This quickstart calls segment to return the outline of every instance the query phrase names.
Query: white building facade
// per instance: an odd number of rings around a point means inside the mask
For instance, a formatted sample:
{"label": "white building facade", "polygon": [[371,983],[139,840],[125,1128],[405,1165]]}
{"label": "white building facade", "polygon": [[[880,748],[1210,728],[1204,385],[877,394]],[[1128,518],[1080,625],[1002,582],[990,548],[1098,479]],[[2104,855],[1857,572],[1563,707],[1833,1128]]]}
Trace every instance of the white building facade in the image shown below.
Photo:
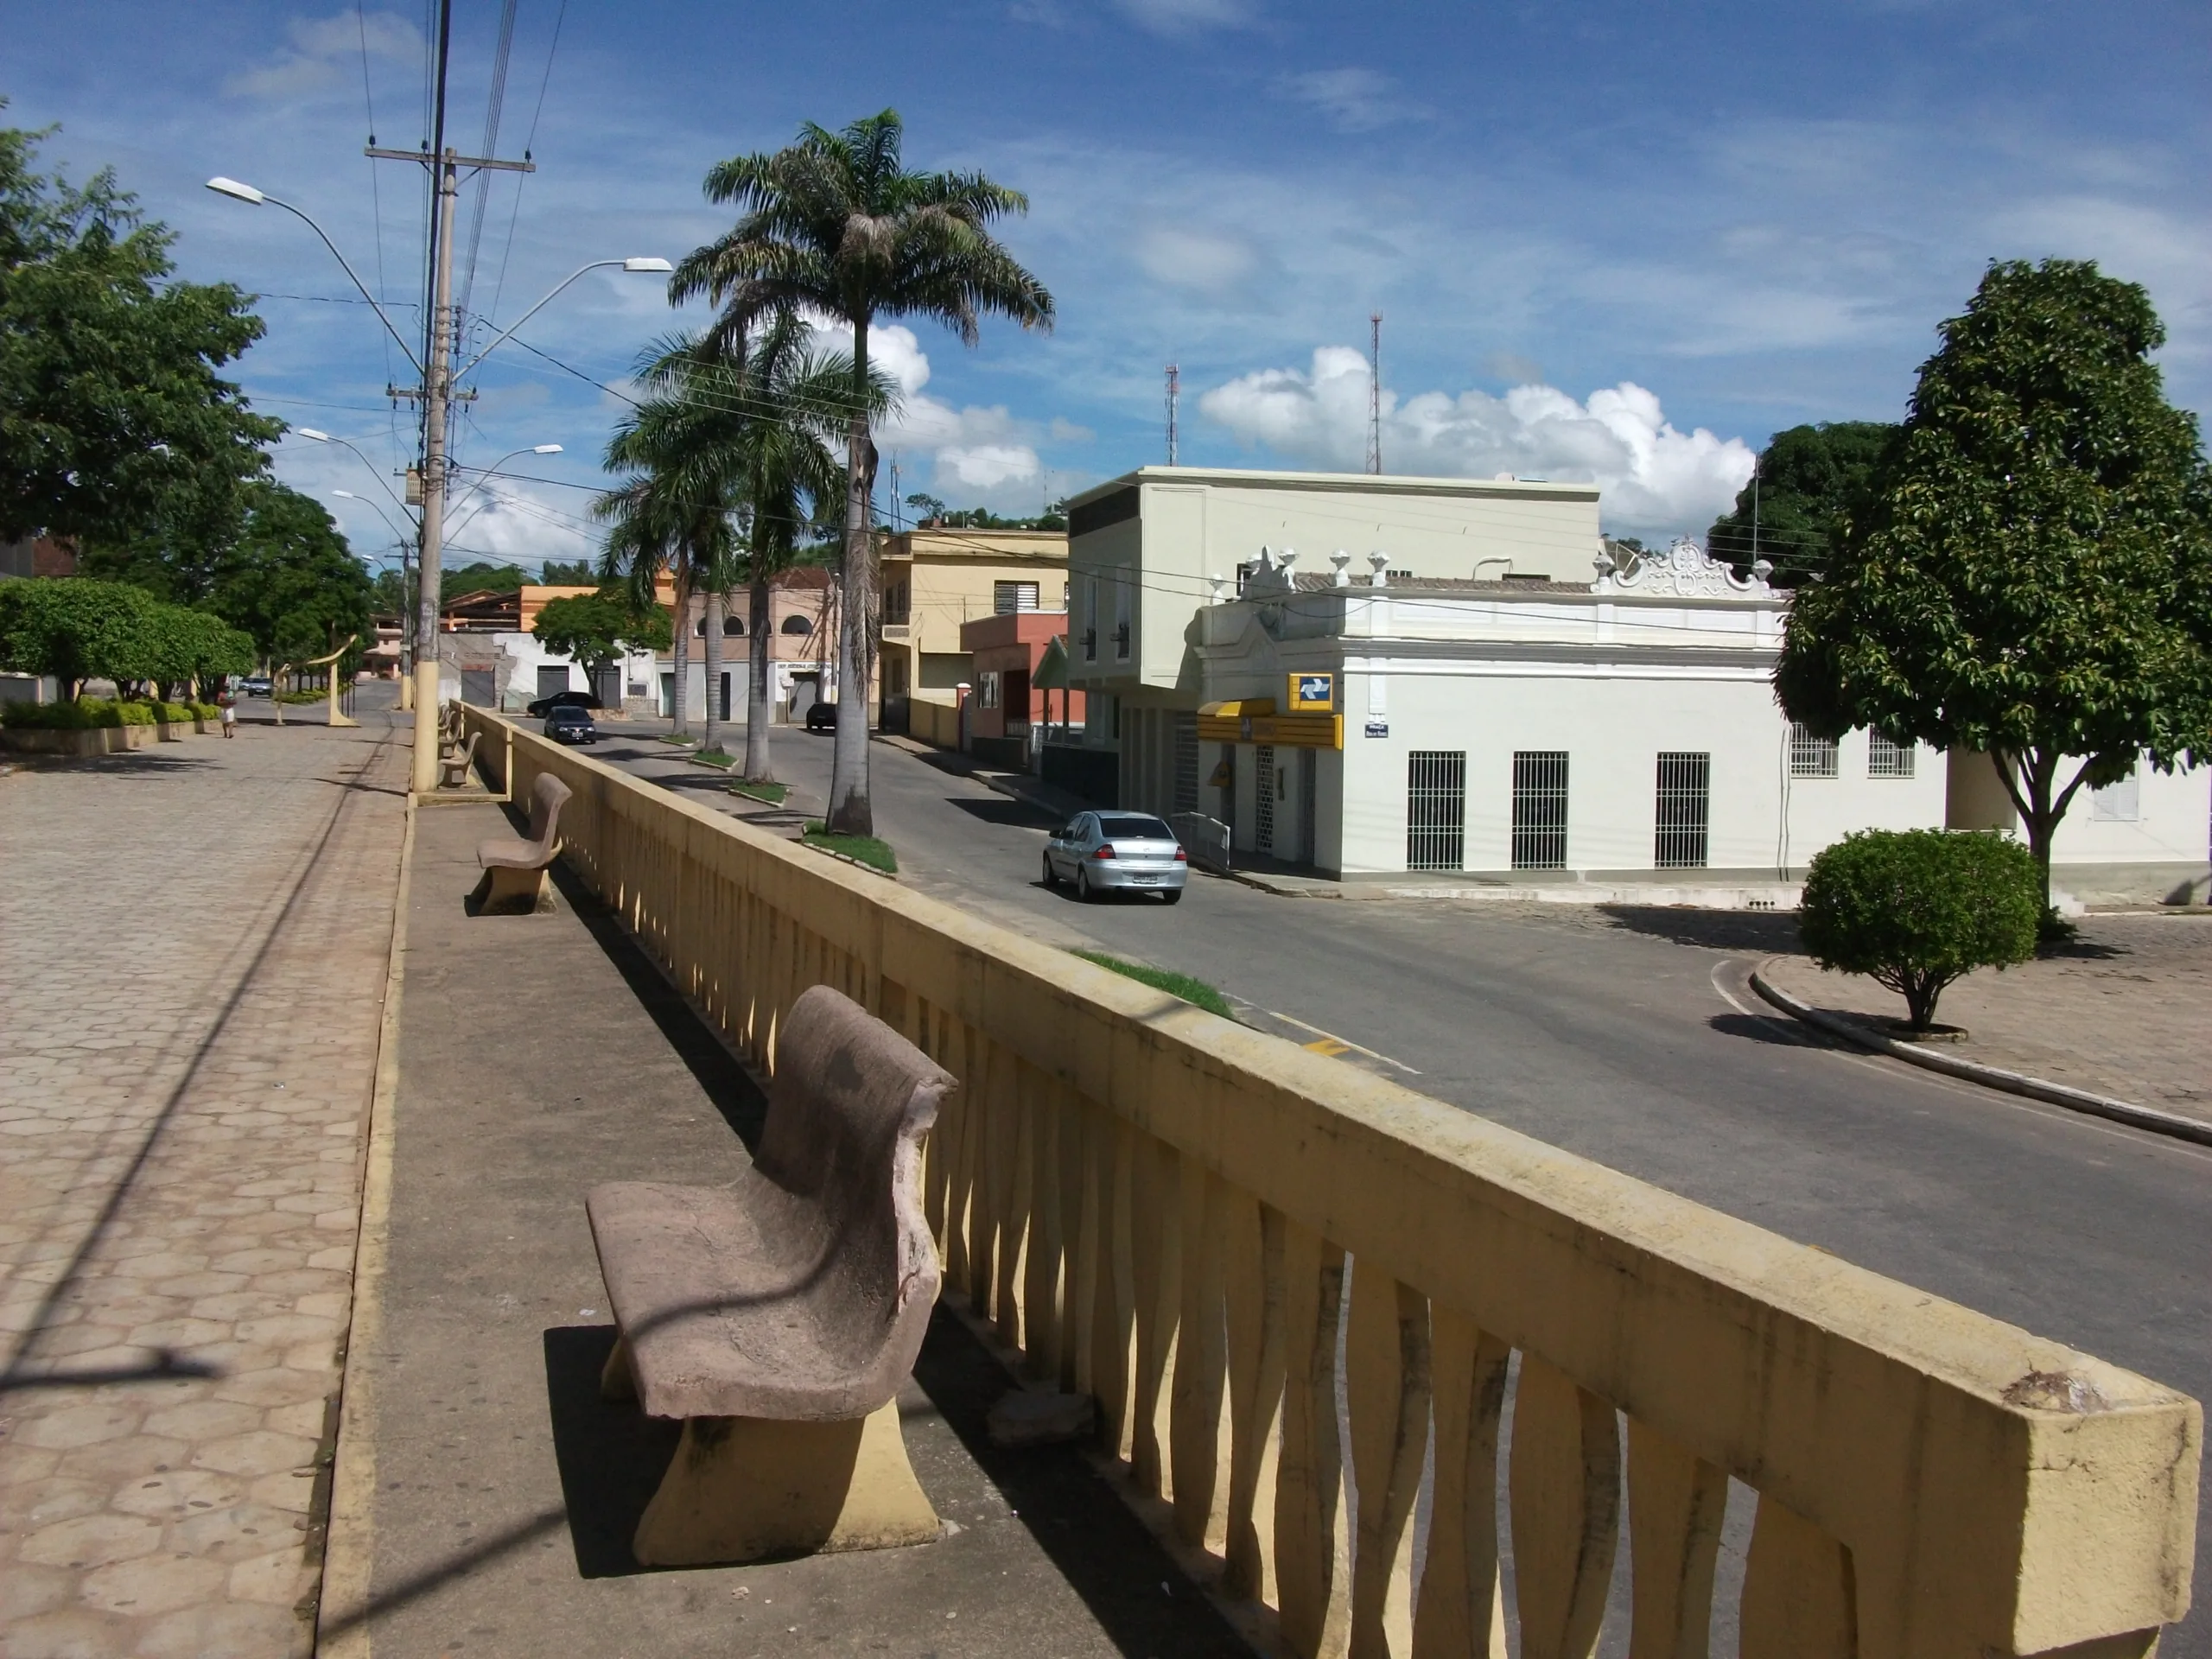
{"label": "white building facade", "polygon": [[[1243,856],[1349,877],[1431,874],[1479,882],[1735,888],[1785,904],[1814,854],[1856,829],[2017,828],[1989,763],[1859,731],[1826,743],[1785,720],[1771,690],[1789,596],[1710,559],[1691,542],[1638,559],[1602,540],[1592,486],[1145,468],[1071,501],[1071,683],[1090,694],[1086,741],[1116,755],[1119,805],[1217,818]],[[2086,902],[2203,900],[2212,830],[2212,773],[2158,774],[2145,767],[2133,781],[2078,801],[2053,849],[2057,887]]]}

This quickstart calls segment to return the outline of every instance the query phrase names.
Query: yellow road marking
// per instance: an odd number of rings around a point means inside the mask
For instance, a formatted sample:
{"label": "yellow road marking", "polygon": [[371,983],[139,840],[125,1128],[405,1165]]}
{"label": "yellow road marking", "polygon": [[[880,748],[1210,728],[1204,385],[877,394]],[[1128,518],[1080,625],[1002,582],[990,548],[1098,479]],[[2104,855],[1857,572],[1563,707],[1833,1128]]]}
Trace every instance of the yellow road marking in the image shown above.
{"label": "yellow road marking", "polygon": [[1336,1057],[1352,1051],[1352,1045],[1333,1038],[1325,1038],[1301,1045],[1305,1049],[1328,1057]]}

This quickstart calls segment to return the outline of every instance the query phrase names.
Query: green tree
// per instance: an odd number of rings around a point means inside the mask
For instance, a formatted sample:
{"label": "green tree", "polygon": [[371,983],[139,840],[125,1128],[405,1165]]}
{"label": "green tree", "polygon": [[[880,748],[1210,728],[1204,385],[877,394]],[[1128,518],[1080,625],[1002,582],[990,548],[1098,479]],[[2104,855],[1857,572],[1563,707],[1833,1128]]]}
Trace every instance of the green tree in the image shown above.
{"label": "green tree", "polygon": [[1806,951],[1825,969],[1866,975],[1906,998],[1910,1028],[1924,1032],[1930,1027],[1942,990],[1978,966],[2004,967],[2033,955],[2041,912],[2039,873],[2028,849],[1997,834],[1929,830],[1856,832],[1817,854],[1808,870],[1798,918]]}
{"label": "green tree", "polygon": [[1774,566],[1770,579],[1776,587],[1797,588],[1825,570],[1836,538],[1854,507],[1863,507],[1864,497],[1884,452],[1901,429],[1889,423],[1844,422],[1796,426],[1775,434],[1758,457],[1756,478],[1738,493],[1733,510],[1715,521],[1707,533],[1710,555],[1745,570],[1757,559],[1764,558]]}
{"label": "green tree", "polygon": [[672,639],[668,612],[655,603],[640,606],[630,588],[612,583],[593,594],[558,597],[542,607],[532,626],[533,636],[549,651],[583,663],[595,684],[607,668],[620,662],[626,652],[668,649]]}
{"label": "green tree", "polygon": [[1942,324],[1941,347],[1923,367],[1907,423],[1878,471],[1864,515],[1851,518],[1827,576],[1797,591],[1775,676],[1785,712],[1825,735],[1862,726],[1950,748],[1986,752],[2018,814],[2041,875],[2047,909],[2051,838],[2078,791],[2125,778],[2145,753],[2158,769],[2212,758],[2212,481],[2193,416],[2170,405],[2149,354],[2165,337],[2144,289],[2102,276],[2092,263],[1993,263],[1966,313]]}
{"label": "green tree", "polygon": [[105,677],[121,685],[149,676],[154,665],[150,633],[156,601],[141,588],[124,583],[79,577],[0,583],[0,666],[12,671],[55,677],[64,701],[78,698],[86,680]]}
{"label": "green tree", "polygon": [[172,232],[141,217],[133,197],[105,170],[80,188],[35,170],[39,144],[51,133],[0,128],[0,537],[18,538],[39,532],[120,542],[155,533],[168,519],[232,514],[225,496],[266,467],[261,447],[282,433],[282,423],[253,414],[237,388],[216,373],[264,332],[238,289],[172,280]]}
{"label": "green tree", "polygon": [[725,343],[740,341],[763,314],[809,311],[840,318],[851,330],[854,393],[847,407],[847,466],[838,654],[839,707],[827,823],[835,833],[872,834],[868,775],[867,700],[874,568],[870,506],[877,456],[869,435],[868,332],[874,319],[912,316],[938,319],[974,346],[983,315],[1002,315],[1026,327],[1049,327],[1054,315],[1052,296],[988,231],[994,220],[1027,210],[1027,198],[977,174],[907,172],[902,163],[903,124],[889,109],[834,133],[809,123],[785,149],[733,157],[709,170],[705,194],[715,203],[736,205],[741,217],[728,233],[688,255],[670,283],[672,301],[705,296],[722,309],[718,330]]}
{"label": "green tree", "polygon": [[440,596],[442,605],[466,594],[483,592],[498,593],[517,593],[530,579],[521,568],[512,563],[474,561],[463,566],[442,568]]}
{"label": "green tree", "polygon": [[599,581],[598,573],[589,561],[566,562],[546,560],[542,566],[542,581],[544,585],[594,586]]}

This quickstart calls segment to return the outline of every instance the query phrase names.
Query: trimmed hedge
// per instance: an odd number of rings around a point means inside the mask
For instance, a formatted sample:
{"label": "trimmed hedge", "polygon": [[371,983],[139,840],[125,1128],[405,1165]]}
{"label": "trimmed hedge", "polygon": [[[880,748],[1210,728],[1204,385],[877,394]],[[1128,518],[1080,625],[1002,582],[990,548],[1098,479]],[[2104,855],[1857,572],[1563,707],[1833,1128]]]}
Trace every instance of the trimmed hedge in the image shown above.
{"label": "trimmed hedge", "polygon": [[1868,830],[1853,834],[1815,855],[1808,871],[1797,919],[1807,952],[1824,969],[1865,975],[1905,997],[1911,1029],[1929,1029],[1942,991],[1978,966],[2004,967],[2034,955],[2043,902],[2041,874],[2028,848],[2003,836],[1984,832]]}

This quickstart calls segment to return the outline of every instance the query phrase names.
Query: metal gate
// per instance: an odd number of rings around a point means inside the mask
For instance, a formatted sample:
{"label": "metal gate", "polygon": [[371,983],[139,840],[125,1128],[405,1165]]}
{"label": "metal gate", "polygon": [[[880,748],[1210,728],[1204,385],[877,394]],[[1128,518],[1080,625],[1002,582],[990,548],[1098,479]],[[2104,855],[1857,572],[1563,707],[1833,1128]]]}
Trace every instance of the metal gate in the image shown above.
{"label": "metal gate", "polygon": [[1459,870],[1464,868],[1465,752],[1413,752],[1408,756],[1407,868],[1410,870]]}
{"label": "metal gate", "polygon": [[1319,751],[1309,749],[1299,753],[1300,860],[1308,865],[1317,865],[1318,779],[1319,755]]}
{"label": "metal gate", "polygon": [[461,702],[476,707],[491,708],[497,703],[496,670],[463,669],[461,673]]}
{"label": "metal gate", "polygon": [[1655,863],[1656,868],[1703,868],[1708,863],[1710,753],[1662,752],[1656,760]]}
{"label": "metal gate", "polygon": [[1258,851],[1272,854],[1274,849],[1274,811],[1277,791],[1274,746],[1264,745],[1255,747],[1255,847]]}
{"label": "metal gate", "polygon": [[1196,714],[1179,711],[1173,714],[1173,810],[1177,812],[1195,812],[1198,805],[1199,771],[1199,747]]}
{"label": "metal gate", "polygon": [[1568,786],[1568,755],[1567,752],[1516,752],[1512,762],[1511,825],[1511,865],[1516,868],[1565,868],[1567,862]]}

